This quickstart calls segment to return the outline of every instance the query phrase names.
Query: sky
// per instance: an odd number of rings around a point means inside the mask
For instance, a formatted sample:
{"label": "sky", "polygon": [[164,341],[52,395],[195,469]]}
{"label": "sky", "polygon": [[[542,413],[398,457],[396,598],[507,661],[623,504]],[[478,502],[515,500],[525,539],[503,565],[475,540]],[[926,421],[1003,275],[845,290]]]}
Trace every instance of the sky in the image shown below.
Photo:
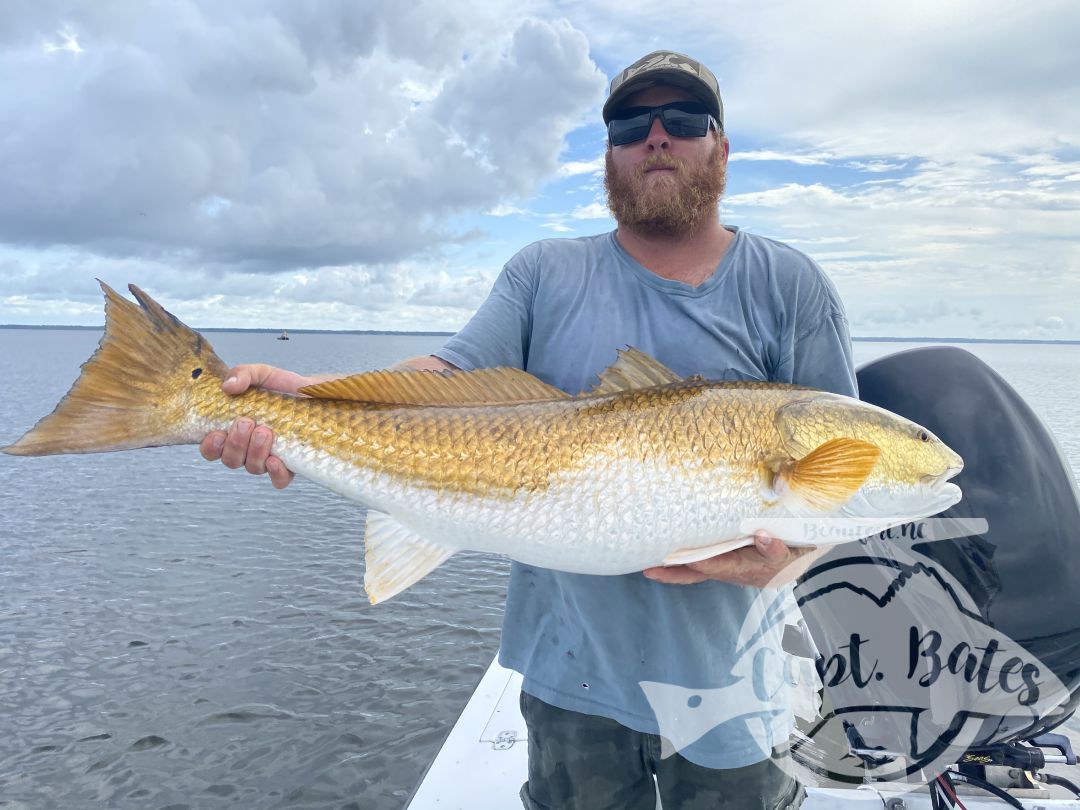
{"label": "sky", "polygon": [[600,115],[609,77],[655,48],[679,50],[707,63],[719,79],[732,153],[722,221],[790,244],[814,258],[837,285],[855,336],[1080,339],[1080,2],[971,0],[852,3],[848,0],[616,1],[242,0],[3,0],[0,4],[0,324],[102,324],[100,278],[116,288],[135,282],[191,326],[454,331],[477,309],[506,260],[535,239],[581,237],[614,229],[601,185],[605,135]]}

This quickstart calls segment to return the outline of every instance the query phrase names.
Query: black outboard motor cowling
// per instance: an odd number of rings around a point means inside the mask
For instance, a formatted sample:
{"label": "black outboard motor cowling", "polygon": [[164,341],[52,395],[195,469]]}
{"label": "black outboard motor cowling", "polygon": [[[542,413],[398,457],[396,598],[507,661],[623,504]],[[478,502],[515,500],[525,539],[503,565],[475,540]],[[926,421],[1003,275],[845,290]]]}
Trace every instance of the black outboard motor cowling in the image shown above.
{"label": "black outboard motor cowling", "polygon": [[[1024,732],[1022,736],[1035,735],[1055,725],[1080,702],[1080,496],[1074,475],[1056,440],[1033,410],[999,374],[970,352],[954,347],[934,346],[905,351],[867,363],[857,371],[860,399],[895,412],[929,429],[964,458],[965,468],[953,481],[963,490],[963,499],[938,517],[985,518],[989,527],[985,534],[913,546],[914,550],[940,563],[965,586],[982,610],[982,621],[1018,642],[1052,670],[1073,696],[1069,704],[1045,718],[1044,725]],[[978,744],[1008,741],[988,738]]]}

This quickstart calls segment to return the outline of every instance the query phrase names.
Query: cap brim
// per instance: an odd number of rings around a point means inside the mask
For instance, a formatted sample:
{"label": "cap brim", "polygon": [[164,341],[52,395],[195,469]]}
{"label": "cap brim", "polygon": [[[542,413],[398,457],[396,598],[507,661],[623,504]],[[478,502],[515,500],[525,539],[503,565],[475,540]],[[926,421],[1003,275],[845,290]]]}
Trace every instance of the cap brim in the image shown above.
{"label": "cap brim", "polygon": [[684,70],[676,69],[660,69],[650,71],[645,75],[631,79],[622,85],[608,98],[603,107],[602,114],[604,123],[607,124],[627,97],[640,90],[657,85],[669,85],[685,89],[702,102],[717,121],[722,122],[722,115],[716,95],[702,80]]}

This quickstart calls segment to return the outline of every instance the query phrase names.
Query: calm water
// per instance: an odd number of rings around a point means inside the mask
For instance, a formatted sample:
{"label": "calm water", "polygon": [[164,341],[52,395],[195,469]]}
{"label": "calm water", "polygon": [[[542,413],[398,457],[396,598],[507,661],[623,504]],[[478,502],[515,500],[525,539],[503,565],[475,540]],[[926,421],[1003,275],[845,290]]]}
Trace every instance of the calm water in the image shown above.
{"label": "calm water", "polygon": [[[350,808],[394,810],[402,806],[496,649],[508,565],[500,559],[463,554],[393,601],[371,608],[361,590],[363,509],[302,480],[277,493],[267,481],[202,462],[193,446],[114,454],[36,459],[0,458],[0,806],[6,808]],[[0,446],[14,440],[62,397],[100,337],[93,332],[0,330],[0,375],[6,390],[0,402]],[[302,371],[352,371],[380,367],[439,346],[439,337],[299,335],[283,343],[266,334],[221,333],[209,335],[225,361],[260,360]],[[1002,373],[1043,416],[1060,441],[1075,471],[1080,471],[1080,346],[977,345],[968,347]],[[859,363],[908,346],[858,343]]]}

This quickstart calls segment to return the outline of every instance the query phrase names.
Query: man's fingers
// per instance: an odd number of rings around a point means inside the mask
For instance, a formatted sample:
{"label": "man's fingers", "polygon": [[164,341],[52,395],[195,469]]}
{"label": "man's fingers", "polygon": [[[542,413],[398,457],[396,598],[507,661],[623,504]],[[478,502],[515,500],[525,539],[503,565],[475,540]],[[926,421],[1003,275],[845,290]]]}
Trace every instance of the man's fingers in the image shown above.
{"label": "man's fingers", "polygon": [[[200,443],[200,452],[205,459],[212,461],[220,459],[223,464],[232,469],[244,468],[251,474],[268,474],[275,488],[282,489],[290,484],[295,476],[278,457],[271,455],[273,432],[265,426],[257,426],[251,418],[240,417],[225,431],[210,431]],[[222,384],[222,391],[231,395],[239,395],[250,389],[259,387],[280,392],[294,394],[310,380],[306,377],[265,364],[245,364],[231,368]]]}
{"label": "man's fingers", "polygon": [[230,427],[221,454],[221,462],[231,469],[237,469],[244,466],[248,451],[248,447],[254,426],[253,420],[246,418],[239,418]]}
{"label": "man's fingers", "polygon": [[754,535],[754,546],[762,557],[770,563],[782,563],[788,558],[790,551],[788,546],[782,541],[770,535],[764,531],[758,530]]}
{"label": "man's fingers", "polygon": [[243,364],[230,369],[221,387],[224,392],[231,395],[237,395],[246,391],[250,388],[262,386],[275,371],[275,367],[265,364]]}
{"label": "man's fingers", "polygon": [[237,395],[247,391],[251,384],[250,379],[250,374],[243,366],[230,369],[222,385],[222,390],[226,393],[232,395]]}
{"label": "man's fingers", "polygon": [[251,474],[262,474],[267,472],[266,462],[269,456],[273,437],[270,429],[263,426],[257,426],[252,432],[246,455],[245,468]]}
{"label": "man's fingers", "polygon": [[666,584],[695,584],[708,580],[709,576],[682,565],[664,566],[646,569],[642,573],[649,579]]}
{"label": "man's fingers", "polygon": [[291,483],[294,477],[294,473],[287,468],[276,456],[271,456],[267,459],[266,468],[273,486],[278,489],[283,489]]}
{"label": "man's fingers", "polygon": [[209,432],[205,437],[199,446],[201,455],[208,461],[215,461],[221,458],[222,451],[226,438],[226,432],[219,430]]}
{"label": "man's fingers", "polygon": [[710,579],[757,587],[779,587],[793,581],[800,576],[818,559],[829,550],[812,547],[788,547],[783,541],[758,531],[754,537],[754,546],[743,547],[696,562],[677,566],[648,568],[643,572],[647,578],[667,584],[694,584]]}
{"label": "man's fingers", "polygon": [[265,426],[256,426],[252,419],[242,417],[234,422],[227,431],[211,431],[200,444],[200,453],[209,461],[220,459],[224,465],[232,469],[244,468],[251,474],[268,474],[275,488],[282,489],[290,484],[295,474],[277,457],[272,455],[273,432]]}

